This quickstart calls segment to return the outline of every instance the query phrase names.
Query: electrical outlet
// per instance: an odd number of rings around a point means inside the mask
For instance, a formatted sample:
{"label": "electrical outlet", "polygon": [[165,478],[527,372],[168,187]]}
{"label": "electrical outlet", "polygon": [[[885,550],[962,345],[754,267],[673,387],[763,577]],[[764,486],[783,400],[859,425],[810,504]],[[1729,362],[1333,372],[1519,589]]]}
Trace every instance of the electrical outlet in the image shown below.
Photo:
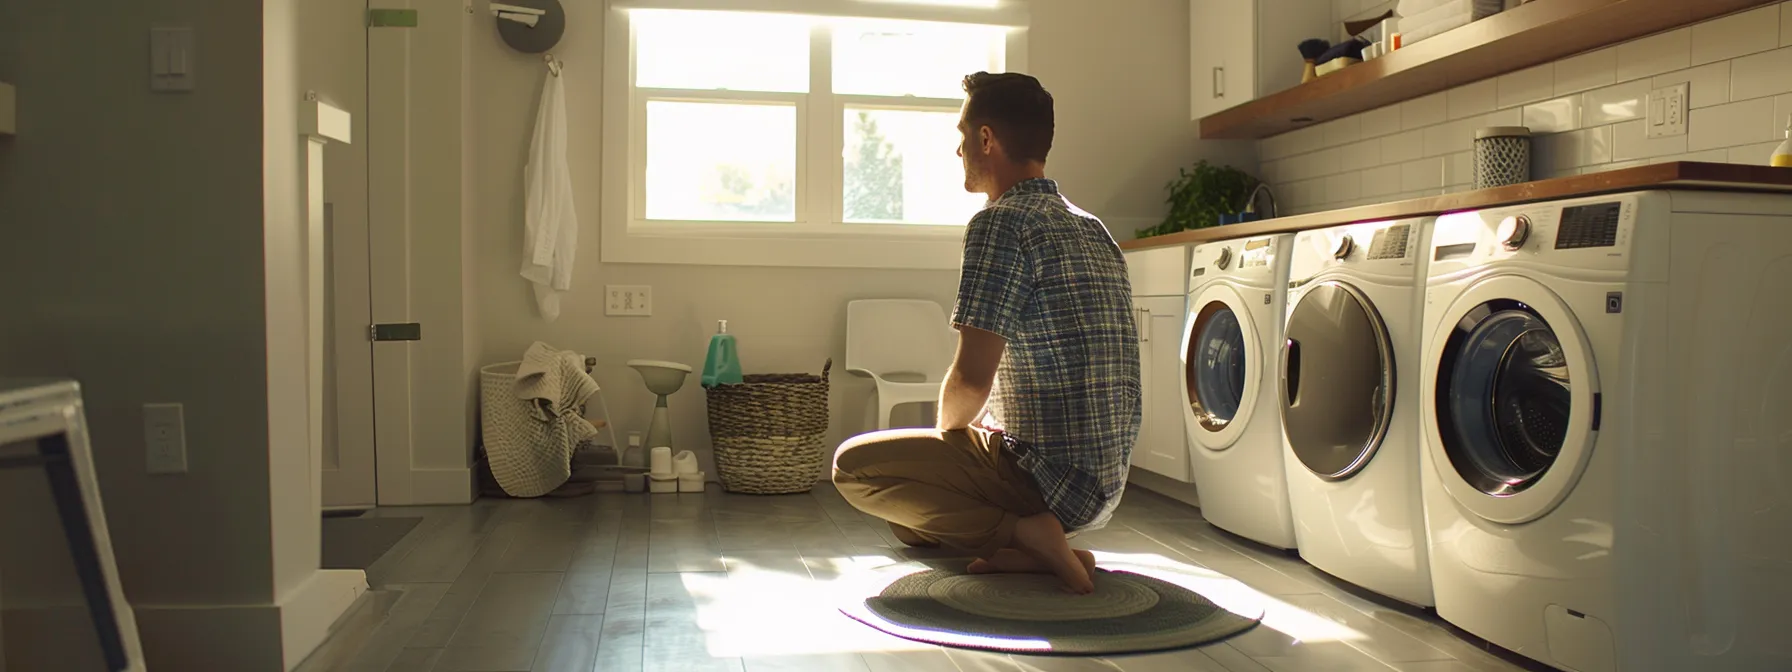
{"label": "electrical outlet", "polygon": [[1689,102],[1689,84],[1684,82],[1652,91],[1649,96],[1646,138],[1658,138],[1685,135],[1687,131],[1687,121]]}
{"label": "electrical outlet", "polygon": [[143,412],[148,472],[152,474],[166,474],[185,473],[187,469],[183,411],[182,405],[177,403],[157,403],[143,405]]}
{"label": "electrical outlet", "polygon": [[606,287],[606,316],[652,316],[651,286],[629,286],[611,285]]}

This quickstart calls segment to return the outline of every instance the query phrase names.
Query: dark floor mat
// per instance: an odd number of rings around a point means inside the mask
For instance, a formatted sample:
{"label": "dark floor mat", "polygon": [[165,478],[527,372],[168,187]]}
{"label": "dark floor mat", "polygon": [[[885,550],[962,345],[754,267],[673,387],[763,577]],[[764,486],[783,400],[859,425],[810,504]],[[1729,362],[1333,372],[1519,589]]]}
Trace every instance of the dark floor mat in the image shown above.
{"label": "dark floor mat", "polygon": [[367,569],[415,528],[422,518],[406,517],[332,517],[322,520],[322,546],[321,569]]}

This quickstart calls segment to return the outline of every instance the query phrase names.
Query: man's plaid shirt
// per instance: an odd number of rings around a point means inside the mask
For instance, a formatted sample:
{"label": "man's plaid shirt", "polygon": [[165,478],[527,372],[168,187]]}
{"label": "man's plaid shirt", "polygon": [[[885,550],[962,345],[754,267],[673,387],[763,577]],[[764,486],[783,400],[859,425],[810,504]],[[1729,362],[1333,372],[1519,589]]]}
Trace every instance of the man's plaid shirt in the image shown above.
{"label": "man's plaid shirt", "polygon": [[1042,178],[1022,181],[973,217],[966,230],[962,274],[952,323],[993,332],[1008,341],[988,407],[996,427],[1021,446],[1020,466],[1031,473],[1048,505],[1068,530],[1086,530],[1103,526],[1119,502],[1141,421],[1140,358],[1129,277],[1123,254],[1101,221],[1065,200],[1054,181]]}

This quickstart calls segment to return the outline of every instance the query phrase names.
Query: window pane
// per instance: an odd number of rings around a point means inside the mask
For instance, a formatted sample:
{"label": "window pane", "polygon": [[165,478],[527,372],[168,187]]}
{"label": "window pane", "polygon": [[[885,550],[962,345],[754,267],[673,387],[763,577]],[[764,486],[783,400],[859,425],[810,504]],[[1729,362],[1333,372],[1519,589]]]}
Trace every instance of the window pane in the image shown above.
{"label": "window pane", "polygon": [[707,11],[636,11],[629,14],[636,32],[636,85],[640,87],[804,93],[809,90],[810,19],[801,16]]}
{"label": "window pane", "polygon": [[998,27],[918,22],[843,20],[835,25],[833,33],[833,90],[838,93],[862,95],[910,95],[935,98],[963,98],[961,83],[965,75],[980,71],[999,71],[1007,31]]}
{"label": "window pane", "polygon": [[845,113],[843,210],[846,222],[887,222],[948,225],[963,225],[985,204],[986,196],[965,192],[962,160],[955,154],[962,137],[957,129],[958,113],[864,109],[848,108]]}
{"label": "window pane", "polygon": [[797,130],[795,107],[778,105],[724,104],[648,101],[647,110],[646,218],[660,220],[735,221],[795,221]]}

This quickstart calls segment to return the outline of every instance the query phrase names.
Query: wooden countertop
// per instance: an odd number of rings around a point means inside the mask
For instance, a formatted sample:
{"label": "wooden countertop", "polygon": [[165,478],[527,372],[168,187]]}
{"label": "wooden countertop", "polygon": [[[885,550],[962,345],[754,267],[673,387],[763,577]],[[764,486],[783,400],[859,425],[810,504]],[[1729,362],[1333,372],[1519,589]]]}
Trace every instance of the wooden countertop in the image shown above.
{"label": "wooden countertop", "polygon": [[1193,230],[1119,243],[1121,248],[1128,251],[1305,230],[1345,224],[1445,214],[1453,212],[1610,193],[1659,189],[1770,192],[1792,193],[1792,169],[1736,164],[1673,162],[1416,199]]}

